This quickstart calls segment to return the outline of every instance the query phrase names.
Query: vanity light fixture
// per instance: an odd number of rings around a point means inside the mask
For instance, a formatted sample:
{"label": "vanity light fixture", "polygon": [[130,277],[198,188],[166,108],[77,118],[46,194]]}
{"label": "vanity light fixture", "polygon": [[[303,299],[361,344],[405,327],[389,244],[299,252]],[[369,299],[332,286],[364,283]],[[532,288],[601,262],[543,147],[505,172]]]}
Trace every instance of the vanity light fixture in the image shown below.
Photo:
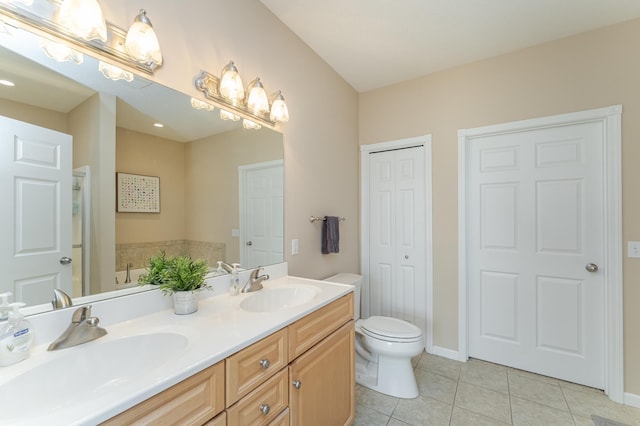
{"label": "vanity light fixture", "polygon": [[49,58],[53,59],[58,62],[64,62],[68,61],[73,62],[77,64],[82,64],[84,58],[82,53],[76,51],[70,48],[64,44],[55,42],[42,38],[40,42],[40,46],[43,51]]}
{"label": "vanity light fixture", "polygon": [[[81,64],[82,56],[80,52],[90,54],[122,70],[134,69],[151,75],[163,62],[155,33],[144,10],[137,15],[131,28],[130,33],[106,21],[98,0],[33,0],[33,7],[23,6],[25,0],[0,0],[0,32],[4,23],[8,26],[15,26],[11,22],[16,22],[15,27],[25,26],[37,30],[43,37],[53,41],[41,46],[48,56],[58,61],[73,61]],[[130,81],[132,73],[128,71],[118,71],[119,79]],[[110,79],[114,76],[114,69],[106,72]],[[60,45],[50,44],[55,42]]]}
{"label": "vanity light fixture", "polygon": [[139,13],[135,18],[127,34],[125,42],[125,49],[132,59],[141,63],[148,64],[152,69],[158,66],[162,65],[163,59],[158,40],[156,34],[148,17],[144,9],[140,9]]}
{"label": "vanity light fixture", "polygon": [[241,77],[240,76],[238,70],[233,61],[230,61],[223,69],[219,80],[218,93],[224,98],[230,101],[233,105],[240,104],[244,99],[245,93]]}
{"label": "vanity light fixture", "polygon": [[163,124],[159,122],[156,122],[152,125],[155,127],[159,128],[163,128],[164,126]]}
{"label": "vanity light fixture", "polygon": [[278,122],[289,122],[289,116],[288,109],[283,96],[279,89],[272,97],[272,102],[270,116],[271,121]]}
{"label": "vanity light fixture", "polygon": [[128,82],[133,81],[134,77],[133,73],[124,70],[116,66],[106,63],[102,61],[99,61],[99,70],[105,78],[110,79],[115,81],[120,80],[124,80]]}
{"label": "vanity light fixture", "polygon": [[206,99],[211,101],[220,107],[220,119],[237,121],[241,118],[244,118],[243,124],[244,128],[253,129],[258,129],[263,125],[273,128],[279,122],[283,123],[289,121],[289,113],[281,90],[271,96],[272,105],[262,82],[259,77],[252,81],[246,88],[246,96],[238,70],[232,60],[223,69],[220,78],[205,71],[195,78],[194,84],[199,91],[203,92]]}
{"label": "vanity light fixture", "polygon": [[5,79],[0,79],[0,85],[6,86],[9,87],[13,87],[16,85],[13,82]]}
{"label": "vanity light fixture", "polygon": [[62,0],[56,21],[74,35],[88,41],[98,39],[103,42],[107,42],[107,31],[106,22],[101,7],[96,0]]}
{"label": "vanity light fixture", "polygon": [[250,83],[247,89],[248,94],[247,97],[247,106],[252,113],[256,115],[260,115],[264,113],[269,111],[269,101],[266,92],[262,83],[259,77]]}

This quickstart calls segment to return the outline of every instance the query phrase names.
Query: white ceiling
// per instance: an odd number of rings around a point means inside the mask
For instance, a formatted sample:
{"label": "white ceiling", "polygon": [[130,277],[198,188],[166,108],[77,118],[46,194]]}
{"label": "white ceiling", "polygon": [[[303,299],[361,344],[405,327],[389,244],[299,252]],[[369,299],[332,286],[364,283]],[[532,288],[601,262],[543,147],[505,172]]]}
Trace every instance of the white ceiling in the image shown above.
{"label": "white ceiling", "polygon": [[620,22],[640,17],[640,0],[321,0],[261,0],[271,11],[360,93],[366,91],[422,76],[438,71],[532,46]]}

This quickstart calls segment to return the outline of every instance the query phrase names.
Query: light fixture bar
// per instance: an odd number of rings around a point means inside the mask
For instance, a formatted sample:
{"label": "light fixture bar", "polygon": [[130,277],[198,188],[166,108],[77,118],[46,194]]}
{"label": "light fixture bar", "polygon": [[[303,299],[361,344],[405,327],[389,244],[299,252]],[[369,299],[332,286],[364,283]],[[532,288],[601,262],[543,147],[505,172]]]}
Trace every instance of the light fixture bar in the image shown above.
{"label": "light fixture bar", "polygon": [[41,14],[37,14],[14,3],[8,3],[0,2],[0,18],[5,17],[13,20],[22,26],[26,26],[32,32],[46,38],[62,41],[71,45],[74,49],[86,54],[90,54],[108,62],[114,62],[120,65],[135,69],[149,75],[153,74],[154,66],[132,60],[125,50],[126,31],[112,24],[107,21],[107,42],[96,40],[88,41],[74,35],[69,31],[52,20],[53,9],[42,8]]}
{"label": "light fixture bar", "polygon": [[230,101],[226,99],[219,93],[218,88],[219,78],[216,76],[205,71],[202,71],[200,75],[196,78],[194,83],[196,88],[200,91],[204,93],[205,98],[214,102],[221,108],[257,123],[264,125],[272,129],[274,129],[276,125],[275,121],[270,120],[268,112],[258,115],[253,113],[243,104],[239,104],[235,105]]}

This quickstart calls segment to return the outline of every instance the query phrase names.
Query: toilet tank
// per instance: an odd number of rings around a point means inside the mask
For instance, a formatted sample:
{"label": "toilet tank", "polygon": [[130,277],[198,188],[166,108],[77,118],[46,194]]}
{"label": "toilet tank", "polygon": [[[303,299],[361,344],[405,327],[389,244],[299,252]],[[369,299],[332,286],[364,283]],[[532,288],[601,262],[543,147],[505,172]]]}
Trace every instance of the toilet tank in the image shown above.
{"label": "toilet tank", "polygon": [[360,274],[346,273],[339,273],[332,276],[325,278],[324,281],[333,282],[335,283],[351,285],[355,287],[354,292],[354,319],[356,320],[360,318],[360,301],[361,289],[363,278]]}

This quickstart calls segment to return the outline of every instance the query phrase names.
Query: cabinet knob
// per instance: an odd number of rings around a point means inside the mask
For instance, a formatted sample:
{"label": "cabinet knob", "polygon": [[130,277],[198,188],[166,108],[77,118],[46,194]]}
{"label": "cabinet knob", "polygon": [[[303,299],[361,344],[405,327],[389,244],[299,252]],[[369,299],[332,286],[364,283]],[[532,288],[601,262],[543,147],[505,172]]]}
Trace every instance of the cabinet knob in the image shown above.
{"label": "cabinet knob", "polygon": [[302,384],[303,383],[299,380],[295,380],[294,382],[293,380],[293,385],[296,389],[300,389]]}
{"label": "cabinet knob", "polygon": [[270,363],[268,359],[262,359],[259,361],[262,368],[267,369],[270,365]]}
{"label": "cabinet knob", "polygon": [[263,415],[267,415],[270,411],[270,406],[267,404],[263,404],[261,405],[260,406],[260,411],[261,411]]}

